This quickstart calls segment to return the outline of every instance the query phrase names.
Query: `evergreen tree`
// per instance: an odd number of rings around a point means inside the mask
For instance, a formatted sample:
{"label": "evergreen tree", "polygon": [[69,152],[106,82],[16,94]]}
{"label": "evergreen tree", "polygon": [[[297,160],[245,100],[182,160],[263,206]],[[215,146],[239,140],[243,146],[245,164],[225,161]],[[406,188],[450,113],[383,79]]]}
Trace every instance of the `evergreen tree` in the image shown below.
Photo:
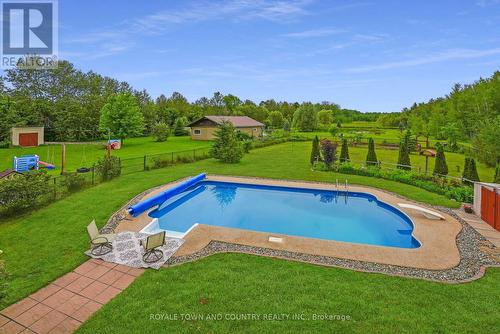
{"label": "evergreen tree", "polygon": [[349,156],[347,139],[344,138],[342,142],[342,144],[340,156],[340,162],[346,162],[350,161],[350,157]]}
{"label": "evergreen tree", "polygon": [[442,144],[438,143],[436,146],[437,150],[435,164],[433,174],[435,175],[444,176],[448,174],[448,167],[446,161],[444,152],[444,148]]}
{"label": "evergreen tree", "polygon": [[223,122],[219,127],[215,133],[215,139],[211,148],[210,153],[212,157],[226,163],[236,163],[240,161],[243,156],[244,151],[242,143],[238,138],[237,132],[231,123],[227,122]]}
{"label": "evergreen tree", "polygon": [[183,136],[188,134],[188,132],[185,128],[185,122],[182,118],[178,118],[175,122],[174,133],[175,136]]}
{"label": "evergreen tree", "polygon": [[375,146],[373,138],[369,138],[368,149],[368,151],[366,159],[366,165],[369,166],[374,166],[378,164],[378,162],[375,150]]}
{"label": "evergreen tree", "polygon": [[310,162],[312,166],[315,162],[320,160],[320,154],[319,141],[318,136],[315,136],[312,143],[312,149],[310,157]]}
{"label": "evergreen tree", "polygon": [[465,164],[463,174],[464,183],[472,185],[474,181],[479,182],[480,180],[477,171],[475,160],[472,158],[466,158],[465,160]]}
{"label": "evergreen tree", "polygon": [[411,134],[409,130],[407,130],[403,138],[400,143],[398,159],[398,168],[400,169],[407,170],[411,170],[411,165],[409,153],[410,147]]}

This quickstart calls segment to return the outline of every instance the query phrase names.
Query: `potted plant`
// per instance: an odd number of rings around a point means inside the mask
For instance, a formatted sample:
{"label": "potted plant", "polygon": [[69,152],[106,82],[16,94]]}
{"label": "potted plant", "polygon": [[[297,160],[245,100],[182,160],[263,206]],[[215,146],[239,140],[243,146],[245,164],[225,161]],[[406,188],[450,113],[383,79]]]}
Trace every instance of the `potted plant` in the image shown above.
{"label": "potted plant", "polygon": [[470,213],[470,214],[474,213],[472,206],[473,205],[467,204],[463,204],[463,208],[466,213]]}

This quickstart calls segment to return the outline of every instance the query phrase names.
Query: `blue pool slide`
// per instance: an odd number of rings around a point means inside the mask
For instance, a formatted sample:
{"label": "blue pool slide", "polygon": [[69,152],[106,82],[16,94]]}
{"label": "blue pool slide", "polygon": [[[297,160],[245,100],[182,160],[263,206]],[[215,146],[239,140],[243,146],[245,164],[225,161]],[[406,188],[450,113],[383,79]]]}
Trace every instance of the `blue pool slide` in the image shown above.
{"label": "blue pool slide", "polygon": [[167,190],[149,198],[136,204],[129,207],[128,210],[129,214],[135,217],[155,206],[160,205],[170,198],[174,196],[179,194],[190,187],[205,179],[207,174],[202,173],[177,185]]}

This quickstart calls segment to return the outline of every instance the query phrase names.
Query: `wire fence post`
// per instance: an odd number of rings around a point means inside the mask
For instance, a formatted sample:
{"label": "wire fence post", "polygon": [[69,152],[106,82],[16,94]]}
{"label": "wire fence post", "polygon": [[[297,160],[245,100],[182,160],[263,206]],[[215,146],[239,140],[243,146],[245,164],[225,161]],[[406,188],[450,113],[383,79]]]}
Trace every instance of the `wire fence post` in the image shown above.
{"label": "wire fence post", "polygon": [[92,180],[91,178],[92,182],[92,186],[96,185],[95,184],[95,162],[92,167]]}
{"label": "wire fence post", "polygon": [[147,156],[145,155],[144,154],[143,167],[144,165],[143,170],[145,171],[147,168],[146,162]]}

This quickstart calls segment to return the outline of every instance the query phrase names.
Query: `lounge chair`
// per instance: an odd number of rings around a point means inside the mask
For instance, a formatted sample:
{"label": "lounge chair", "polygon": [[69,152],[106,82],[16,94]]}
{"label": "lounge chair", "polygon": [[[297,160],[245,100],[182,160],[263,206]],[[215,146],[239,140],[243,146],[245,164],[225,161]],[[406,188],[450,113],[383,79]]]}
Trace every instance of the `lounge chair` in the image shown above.
{"label": "lounge chair", "polygon": [[426,217],[430,219],[438,220],[442,220],[446,219],[440,214],[434,211],[418,206],[411,204],[402,203],[398,203],[398,207],[399,206],[403,208],[412,209],[420,212]]}
{"label": "lounge chair", "polygon": [[90,238],[91,246],[91,253],[96,256],[101,256],[106,254],[112,251],[113,247],[112,248],[112,243],[115,238],[115,234],[100,234],[96,225],[95,220],[94,220],[87,226],[87,230]]}
{"label": "lounge chair", "polygon": [[161,250],[157,249],[165,244],[165,231],[148,236],[145,240],[141,240],[141,245],[145,248],[145,253],[143,256],[143,261],[147,263],[153,263],[158,261],[163,258],[164,254]]}

